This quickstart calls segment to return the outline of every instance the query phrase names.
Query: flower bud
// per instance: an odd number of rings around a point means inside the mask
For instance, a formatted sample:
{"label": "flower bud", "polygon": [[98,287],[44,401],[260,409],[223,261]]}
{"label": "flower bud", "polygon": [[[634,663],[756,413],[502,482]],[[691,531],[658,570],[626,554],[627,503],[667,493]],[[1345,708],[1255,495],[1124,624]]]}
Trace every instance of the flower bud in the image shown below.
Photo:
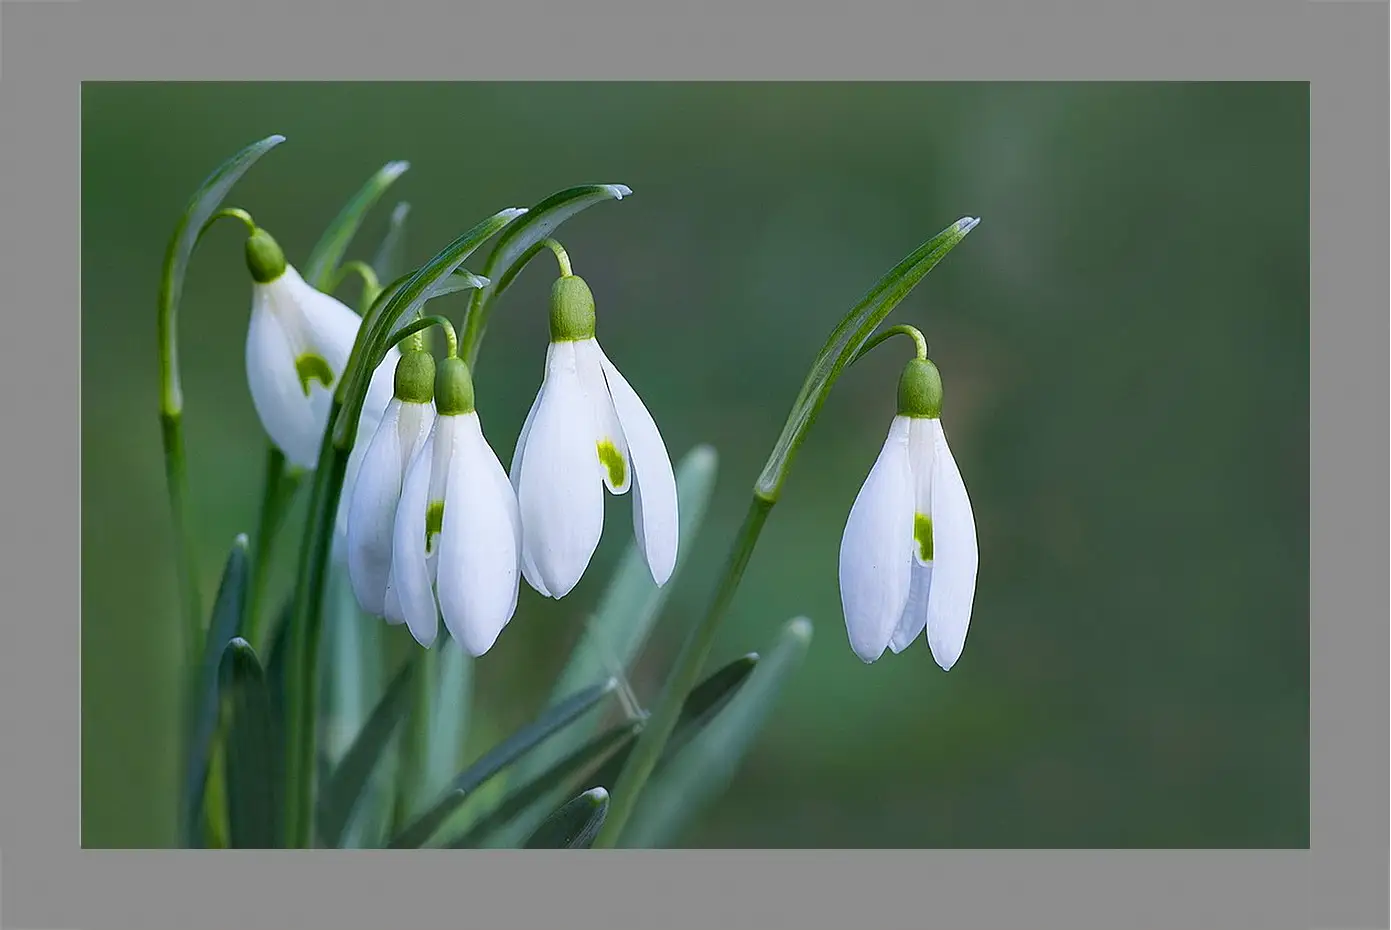
{"label": "flower bud", "polygon": [[277,280],[284,272],[287,264],[283,252],[274,239],[263,229],[257,228],[247,239],[245,251],[247,265],[254,281],[260,284],[264,284]]}
{"label": "flower bud", "polygon": [[913,359],[907,363],[900,378],[897,395],[897,413],[902,416],[936,419],[940,417],[942,404],[942,385],[940,373],[931,361],[924,359]]}
{"label": "flower bud", "polygon": [[394,372],[394,396],[404,402],[422,404],[427,404],[433,399],[436,374],[436,367],[434,359],[429,352],[417,350],[402,353]]}
{"label": "flower bud", "polygon": [[550,323],[550,337],[552,342],[576,341],[593,338],[595,334],[595,306],[592,294],[587,284],[579,276],[567,275],[558,279],[553,286],[551,294]]}
{"label": "flower bud", "polygon": [[435,383],[435,402],[437,414],[444,416],[450,416],[472,413],[475,409],[474,389],[468,367],[462,359],[452,357],[444,360],[437,367]]}

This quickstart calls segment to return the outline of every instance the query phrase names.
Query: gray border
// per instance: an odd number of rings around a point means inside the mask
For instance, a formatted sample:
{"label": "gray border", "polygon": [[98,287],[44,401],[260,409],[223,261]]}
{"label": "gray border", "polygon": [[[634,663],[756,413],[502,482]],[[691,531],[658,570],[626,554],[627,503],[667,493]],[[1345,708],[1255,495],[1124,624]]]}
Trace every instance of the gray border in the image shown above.
{"label": "gray border", "polygon": [[[0,348],[7,458],[3,525],[10,557],[0,561],[8,608],[0,648],[0,844],[5,850],[4,926],[237,928],[431,926],[543,927],[770,926],[1386,927],[1386,600],[1382,497],[1388,461],[1380,430],[1387,325],[1387,9],[1385,3],[1281,2],[1178,4],[980,3],[884,14],[866,0],[828,11],[777,11],[765,0],[732,4],[738,15],[716,16],[708,2],[661,15],[638,3],[621,16],[499,2],[477,10],[450,3],[318,4],[243,0],[206,6],[85,0],[79,3],[5,3],[0,84],[0,279],[14,326]],[[78,851],[78,592],[73,573],[78,434],[64,414],[78,411],[78,371],[50,368],[58,354],[31,347],[73,345],[78,335],[79,79],[246,78],[644,78],[1119,79],[1287,79],[1311,82],[1312,131],[1311,568],[1311,851],[1273,852],[692,852],[594,854],[553,862],[544,855],[409,853],[210,854]],[[26,387],[44,384],[41,402]]]}

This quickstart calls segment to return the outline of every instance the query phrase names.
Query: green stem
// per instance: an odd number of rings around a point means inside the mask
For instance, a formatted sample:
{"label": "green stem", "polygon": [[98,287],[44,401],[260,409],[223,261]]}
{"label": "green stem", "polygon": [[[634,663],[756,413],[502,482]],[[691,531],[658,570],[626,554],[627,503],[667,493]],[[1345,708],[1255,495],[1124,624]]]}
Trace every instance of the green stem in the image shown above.
{"label": "green stem", "polygon": [[[348,458],[347,453],[332,442],[332,433],[326,430],[311,492],[308,520],[297,575],[287,660],[286,769],[287,784],[285,822],[287,848],[310,848],[312,844],[312,814],[316,707],[318,696],[317,660],[321,641],[324,589],[335,518]],[[336,400],[328,416],[331,424],[341,405]]]}
{"label": "green stem", "polygon": [[274,542],[301,481],[301,473],[287,471],[283,452],[270,443],[267,452],[263,481],[263,492],[252,556],[251,574],[245,608],[246,612],[242,635],[257,651],[264,651],[268,644],[263,639],[266,616],[262,608]]}
{"label": "green stem", "polygon": [[899,324],[885,329],[866,342],[852,357],[847,366],[854,364],[879,345],[896,335],[905,335],[912,339],[915,345],[916,357],[920,360],[926,360],[928,356],[928,348],[926,340],[920,330],[909,324]]}
{"label": "green stem", "polygon": [[567,252],[559,242],[552,238],[547,238],[542,240],[541,244],[550,249],[554,254],[562,277],[569,277],[573,275],[572,267]]}
{"label": "green stem", "polygon": [[165,455],[166,474],[175,534],[175,558],[180,585],[184,632],[183,641],[186,674],[192,674],[199,667],[204,623],[188,505],[188,483],[181,410],[160,412]]}
{"label": "green stem", "polygon": [[400,742],[393,833],[412,821],[421,811],[427,779],[426,763],[433,711],[433,704],[436,699],[440,660],[443,650],[438,643],[435,648],[425,650],[412,682],[412,704],[408,721]]}
{"label": "green stem", "polygon": [[357,273],[363,282],[362,306],[369,307],[380,294],[382,289],[375,271],[369,264],[360,260],[354,260],[345,263],[339,268],[333,279],[329,292],[334,292],[345,281],[349,274]]}
{"label": "green stem", "polygon": [[776,501],[755,494],[733,546],[711,604],[700,624],[693,629],[684,644],[653,712],[647,720],[630,757],[612,791],[610,808],[602,830],[595,844],[595,848],[614,848],[646,780],[651,774],[678,719],[686,696],[698,681],[701,670],[712,646],[715,633],[726,613],[744,573],[764,524]]}

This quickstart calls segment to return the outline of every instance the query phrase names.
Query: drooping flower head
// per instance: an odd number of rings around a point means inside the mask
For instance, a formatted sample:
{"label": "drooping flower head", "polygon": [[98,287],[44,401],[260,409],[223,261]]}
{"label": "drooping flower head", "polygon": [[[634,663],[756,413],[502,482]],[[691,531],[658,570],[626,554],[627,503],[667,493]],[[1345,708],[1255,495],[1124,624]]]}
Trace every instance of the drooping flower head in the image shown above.
{"label": "drooping flower head", "polygon": [[404,623],[405,617],[394,589],[390,586],[394,524],[407,467],[428,439],[435,421],[434,393],[435,363],[429,352],[416,348],[402,353],[394,374],[394,393],[373,436],[360,437],[358,447],[364,449],[355,483],[343,491],[347,497],[345,549],[349,579],[359,605],[367,613],[384,618],[393,623]]}
{"label": "drooping flower head", "polygon": [[476,657],[489,650],[513,615],[518,600],[521,529],[514,493],[504,469],[483,435],[467,365],[455,356],[438,364],[435,387],[435,418],[428,436],[407,466],[393,523],[388,599],[394,594],[410,632],[420,644],[429,647],[437,636],[440,614],[454,639]]}
{"label": "drooping flower head", "polygon": [[[291,465],[304,469],[315,468],[335,388],[347,364],[362,319],[343,303],[309,285],[287,261],[280,247],[264,229],[257,229],[246,241],[246,259],[253,281],[252,309],[245,352],[248,383],[256,412],[271,441],[282,451]],[[363,410],[359,433],[371,436],[392,394],[392,376],[399,353],[394,347],[373,375]]]}
{"label": "drooping flower head", "polygon": [[618,496],[632,489],[634,532],[656,585],[666,584],[676,560],[678,522],[675,479],[669,455],[655,422],[640,398],[603,352],[595,336],[595,310],[592,292],[580,277],[566,273],[556,281],[551,293],[550,336],[542,385],[523,426],[512,461],[511,480],[516,489],[523,530],[522,566],[527,582],[541,594],[559,599],[569,593],[582,577],[601,538],[604,513],[604,488]]}
{"label": "drooping flower head", "polygon": [[887,647],[899,653],[924,632],[936,662],[945,670],[954,666],[963,649],[974,597],[978,560],[976,530],[970,501],[941,424],[942,391],[940,374],[933,363],[922,357],[909,362],[900,378],[897,411],[882,449],[852,507],[842,539],[839,573],[843,609],[852,650],[866,663],[876,661]]}

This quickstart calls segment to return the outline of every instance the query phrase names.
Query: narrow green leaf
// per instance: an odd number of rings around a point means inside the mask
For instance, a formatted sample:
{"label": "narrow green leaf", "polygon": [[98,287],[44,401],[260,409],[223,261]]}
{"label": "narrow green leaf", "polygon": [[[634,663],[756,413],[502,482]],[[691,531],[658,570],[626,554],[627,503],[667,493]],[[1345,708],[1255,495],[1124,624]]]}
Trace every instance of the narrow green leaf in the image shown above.
{"label": "narrow green leaf", "polygon": [[794,455],[840,373],[887,315],[979,222],[979,218],[963,217],[923,244],[892,269],[850,310],[830,336],[816,358],[755,487],[755,493],[769,501],[776,500]]}
{"label": "narrow green leaf", "polygon": [[[618,746],[630,745],[641,728],[641,722],[633,722],[612,727],[586,743],[534,779],[512,792],[495,808],[486,813],[464,833],[444,845],[449,848],[477,848],[488,844],[498,830],[552,792],[564,790],[569,781],[588,766],[604,757]],[[552,803],[542,809],[544,814],[555,807]]]}
{"label": "narrow green leaf", "polygon": [[[718,669],[689,692],[680,710],[677,721],[658,761],[656,771],[667,765],[677,752],[694,738],[738,692],[758,664],[758,653],[749,653]],[[634,742],[630,741],[603,764],[592,778],[593,783],[609,787],[614,785],[633,748]]]}
{"label": "narrow green leaf", "polygon": [[609,794],[602,786],[588,790],[564,805],[547,818],[525,844],[526,848],[539,849],[586,849],[591,847],[603,824],[609,805]]}
{"label": "narrow green leaf", "polygon": [[278,718],[284,719],[285,713],[290,624],[293,607],[293,595],[286,598],[276,616],[275,625],[272,632],[266,668],[272,702]]}
{"label": "narrow green leaf", "polygon": [[189,738],[181,812],[184,843],[189,848],[201,845],[203,820],[202,811],[212,748],[219,714],[219,665],[224,649],[237,634],[245,603],[249,571],[248,538],[243,534],[237,536],[226,561],[210,620],[190,718],[191,734]]}
{"label": "narrow green leaf", "polygon": [[472,296],[461,339],[459,356],[467,362],[471,369],[476,367],[478,351],[492,307],[536,251],[537,246],[569,218],[593,205],[610,199],[619,200],[633,192],[627,186],[619,184],[578,186],[557,192],[539,202],[504,230],[481,272],[492,283]]}
{"label": "narrow green leaf", "polygon": [[388,229],[370,264],[381,282],[390,281],[400,274],[404,261],[405,226],[411,206],[406,202],[400,202],[394,208],[388,222]]}
{"label": "narrow green leaf", "polygon": [[[404,322],[414,318],[428,300],[439,295],[439,286],[459,269],[465,260],[480,246],[526,212],[525,208],[506,208],[482,221],[453,241],[422,266],[398,283],[388,284],[365,316],[334,398],[335,418],[332,448],[340,451],[350,448],[370,378],[386,354],[388,336]],[[467,281],[461,276],[460,283]]]}
{"label": "narrow green leaf", "polygon": [[311,252],[302,273],[303,279],[319,290],[328,290],[335,276],[340,262],[366,215],[394,181],[410,167],[406,161],[391,161],[377,171],[342,209],[325,231]]}
{"label": "narrow green leaf", "polygon": [[220,681],[226,752],[226,785],[232,848],[255,849],[273,848],[278,845],[283,777],[283,761],[279,725],[274,713],[265,675],[260,662],[251,646],[242,638],[234,638],[228,643],[220,664]]}
{"label": "narrow green leaf", "polygon": [[424,797],[432,797],[443,791],[462,764],[468,729],[472,695],[473,657],[449,636],[440,646],[441,651],[435,697],[430,710],[422,786]]}
{"label": "narrow green leaf", "polygon": [[167,414],[177,414],[183,407],[177,355],[176,318],[189,262],[195,245],[205,223],[218,210],[229,191],[253,164],[273,148],[285,140],[284,136],[276,134],[253,143],[231,157],[208,176],[189,201],[169,243],[163,268],[158,299],[158,320],[160,355],[161,411]]}
{"label": "narrow green leaf", "polygon": [[397,673],[349,749],[321,789],[318,811],[319,833],[324,845],[338,847],[361,798],[365,787],[398,725],[409,707],[410,684],[416,671],[420,653],[413,653]]}
{"label": "narrow green leaf", "polygon": [[595,706],[617,688],[617,680],[610,680],[587,689],[548,709],[537,718],[496,746],[458,776],[436,803],[400,832],[389,844],[391,848],[418,848],[424,846],[470,793],[553,734],[563,729]]}
{"label": "narrow green leaf", "polygon": [[746,683],[705,728],[688,741],[652,779],[638,801],[633,816],[621,838],[622,847],[658,848],[669,845],[696,814],[725,789],[774,705],[790,673],[800,666],[810,642],[813,626],[804,618],[797,618],[785,624],[773,649],[751,674]]}
{"label": "narrow green leaf", "polygon": [[[383,620],[365,614],[359,606],[342,563],[335,563],[330,570],[331,596],[325,631],[324,666],[326,705],[323,752],[333,767],[339,766],[362,731],[384,693]],[[383,842],[386,831],[386,810],[382,804],[389,796],[389,786],[394,774],[394,759],[389,745],[396,737],[389,740],[384,759],[376,764],[337,845],[343,848],[372,848]]]}

